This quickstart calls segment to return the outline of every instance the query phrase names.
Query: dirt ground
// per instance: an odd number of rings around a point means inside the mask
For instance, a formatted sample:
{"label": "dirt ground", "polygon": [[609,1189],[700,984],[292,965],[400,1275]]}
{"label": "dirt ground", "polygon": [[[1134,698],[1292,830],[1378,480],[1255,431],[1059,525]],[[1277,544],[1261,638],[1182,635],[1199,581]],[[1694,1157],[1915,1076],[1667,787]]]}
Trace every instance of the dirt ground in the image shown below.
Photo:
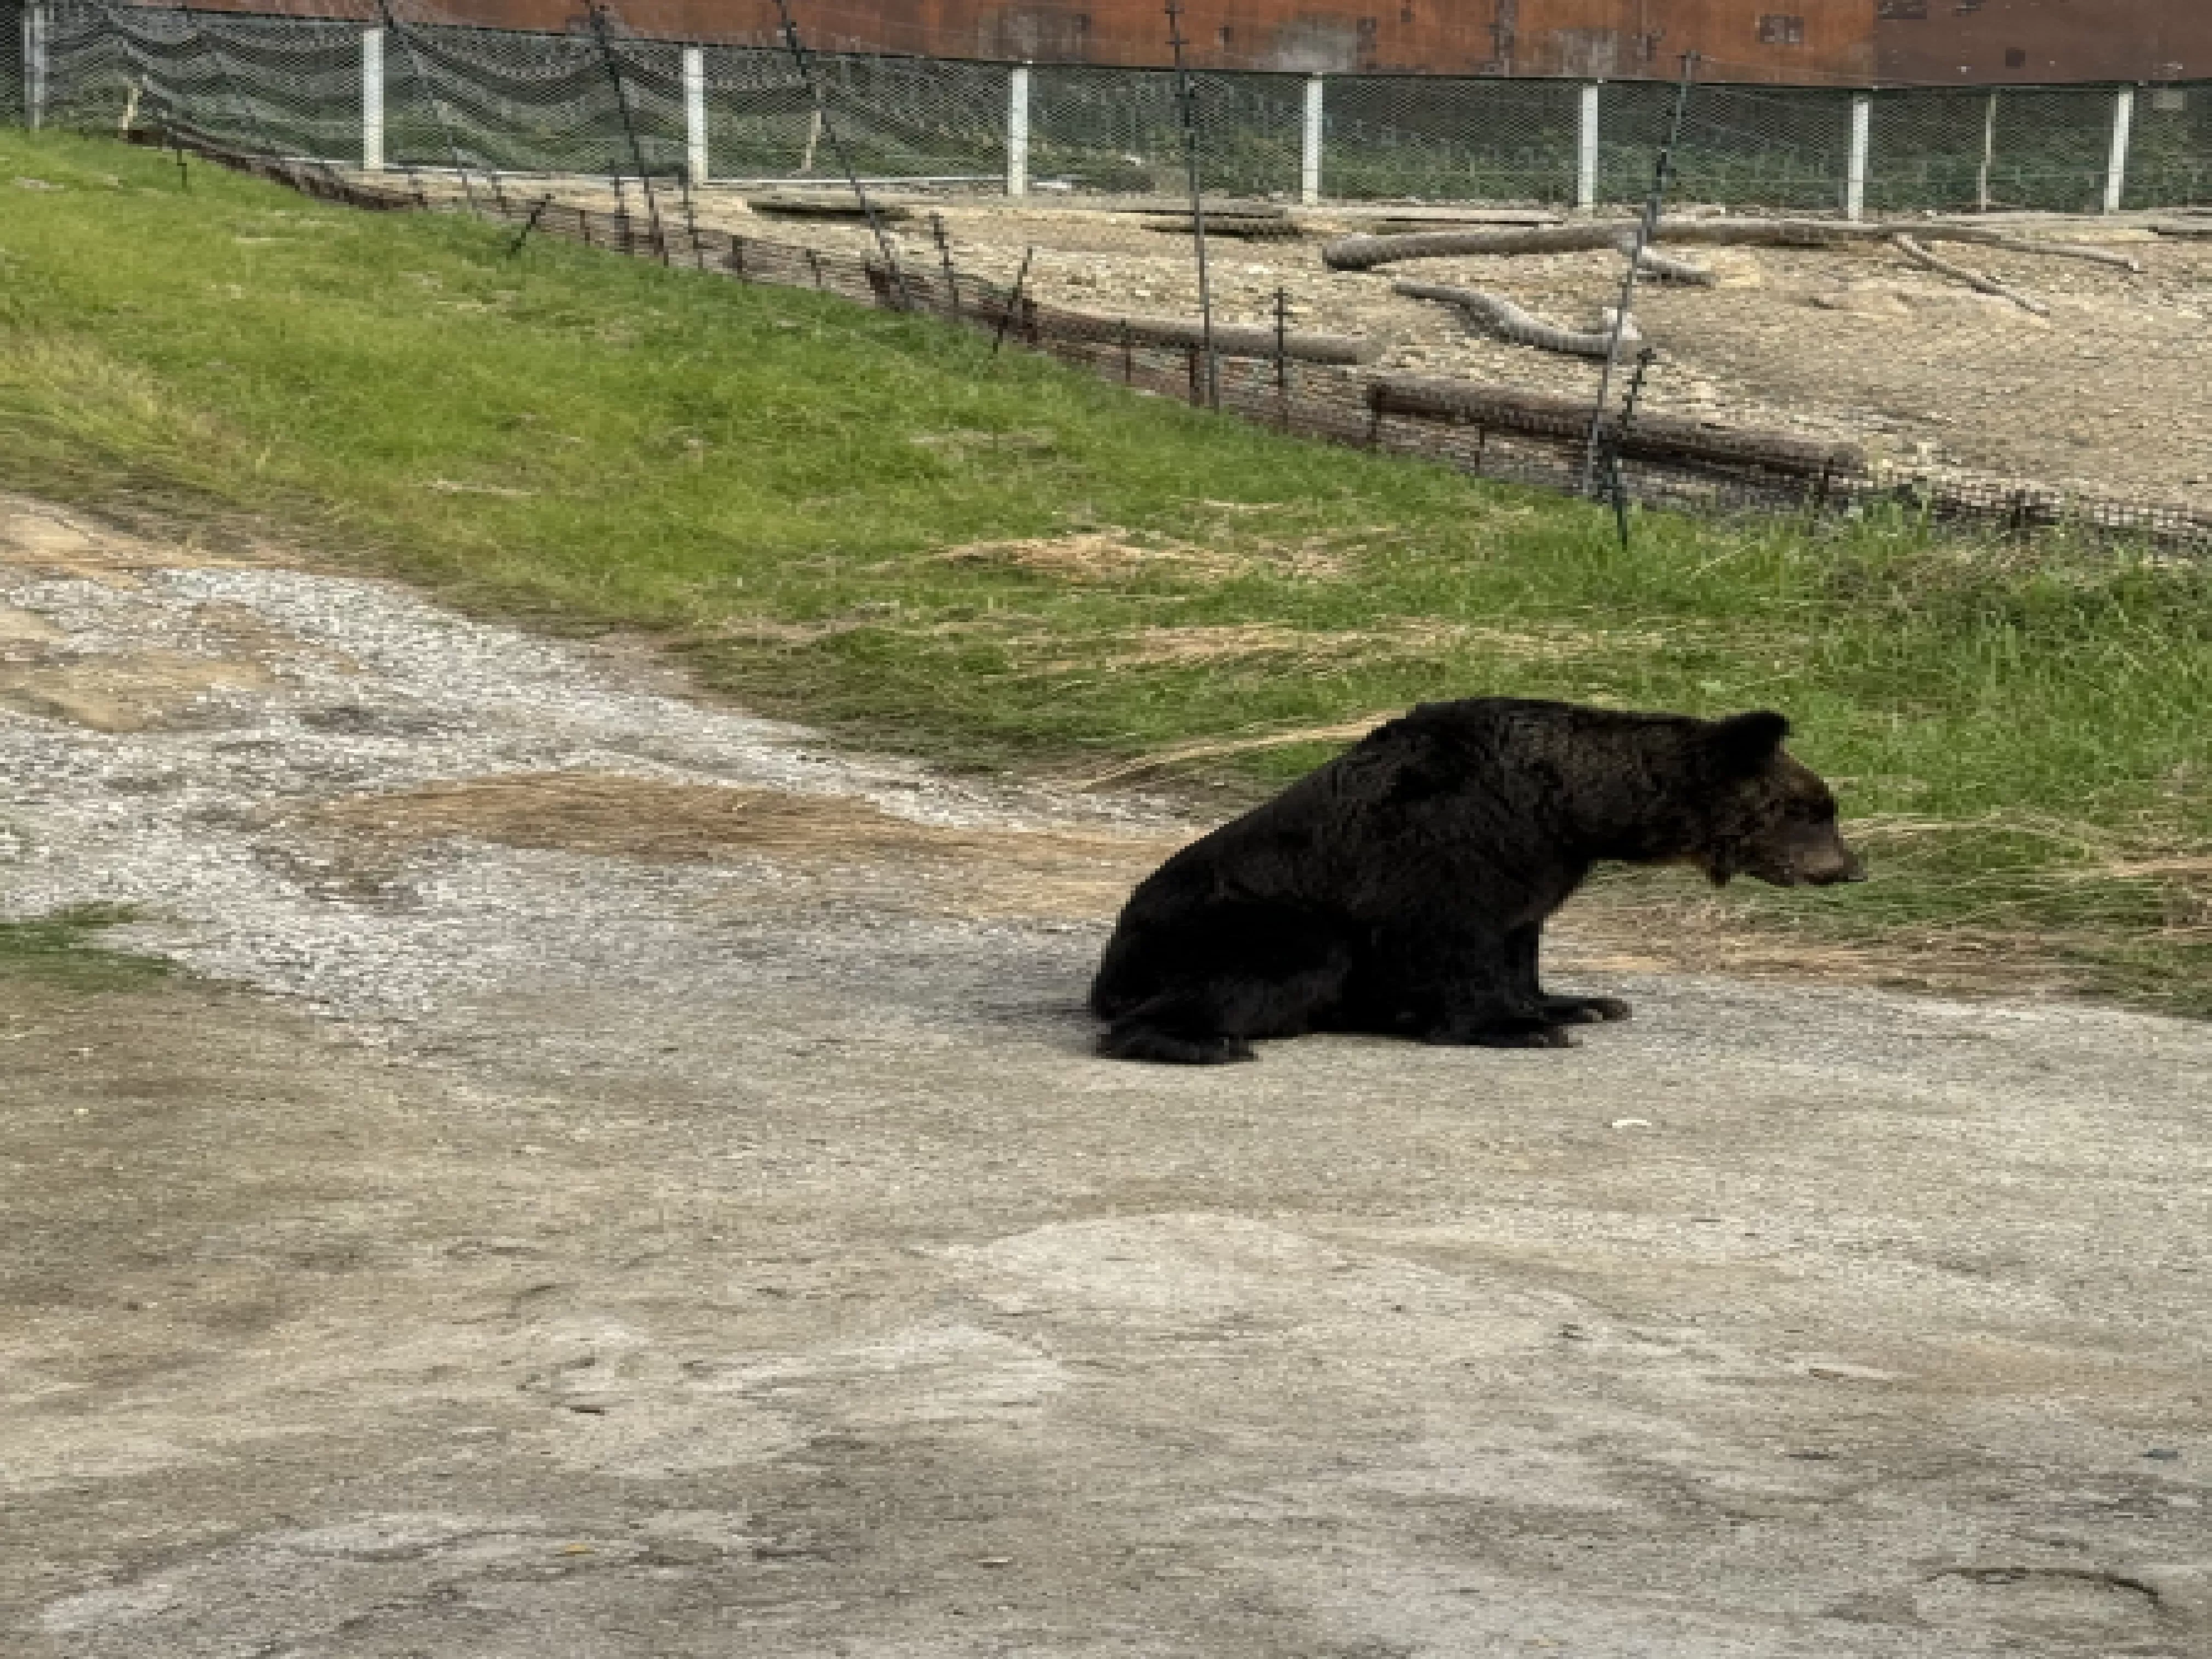
{"label": "dirt ground", "polygon": [[1561,979],[1629,989],[1638,1017],[1564,1053],[1460,1052],[1357,1038],[1270,1045],[1261,1064],[1189,1073],[1095,1060],[1079,996],[1119,890],[1189,827],[1154,802],[956,783],[698,702],[630,645],[551,643],[452,617],[401,589],[252,551],[141,542],[34,502],[0,498],[0,891],[11,915],[95,898],[141,907],[127,937],[201,976],[95,995],[0,976],[9,1218],[0,1246],[0,1650],[27,1659],[1428,1659],[1563,1653],[1581,1659],[2187,1659],[2212,1652],[2212,1152],[2206,1028],[2057,1002],[1916,999],[1861,986],[1622,971],[1637,937],[1569,929]]}
{"label": "dirt ground", "polygon": [[[1892,247],[1692,251],[1719,280],[1711,288],[1645,283],[1635,310],[1641,329],[1661,355],[1647,382],[1647,406],[1656,411],[1856,442],[1899,477],[2077,491],[2092,496],[2188,507],[2212,504],[2212,241],[2160,235],[2154,225],[2202,226],[2163,216],[2091,218],[1996,215],[1972,222],[2045,240],[2092,245],[2135,258],[2142,270],[1979,247],[1939,247],[1945,258],[2008,285],[2048,308],[2045,316],[1914,266]],[[1279,289],[1294,326],[1379,340],[1377,369],[1464,378],[1574,396],[1595,392],[1595,364],[1497,340],[1453,308],[1395,295],[1399,280],[1470,287],[1503,295],[1549,323],[1589,330],[1619,297],[1622,261],[1612,252],[1417,260],[1363,273],[1328,271],[1320,252],[1332,237],[1448,209],[1297,210],[1289,221],[1301,234],[1284,240],[1218,239],[1212,244],[1212,291],[1224,321],[1270,325]],[[1195,316],[1198,283],[1188,235],[1149,231],[1142,216],[1042,198],[1026,206],[998,198],[901,197],[884,198],[911,215],[891,228],[908,263],[933,272],[940,261],[928,216],[939,216],[958,271],[1009,285],[1032,249],[1025,287],[1042,301],[1116,315]],[[695,204],[699,223],[855,254],[872,246],[864,227],[750,210],[742,192],[710,189]],[[555,196],[610,208],[608,190],[556,185]]]}

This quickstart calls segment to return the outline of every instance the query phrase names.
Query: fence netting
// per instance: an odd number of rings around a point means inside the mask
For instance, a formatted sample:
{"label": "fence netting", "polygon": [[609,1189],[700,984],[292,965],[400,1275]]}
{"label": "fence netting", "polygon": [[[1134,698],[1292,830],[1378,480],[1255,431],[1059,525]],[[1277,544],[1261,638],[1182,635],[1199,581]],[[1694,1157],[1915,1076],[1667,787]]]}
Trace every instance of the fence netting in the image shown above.
{"label": "fence netting", "polygon": [[[1000,347],[1046,350],[1146,391],[1212,404],[1292,430],[1536,483],[1702,508],[1907,514],[2010,536],[2116,535],[2195,550],[2212,542],[2212,86],[1882,89],[1121,69],[811,49],[801,0],[798,45],[647,38],[601,7],[557,34],[465,27],[410,1],[331,0],[307,16],[62,0],[30,9],[0,0],[0,118],[178,145],[359,206],[464,211],[727,279],[803,286],[983,329]],[[1624,245],[1671,144],[1661,234],[1632,283]]]}
{"label": "fence netting", "polygon": [[23,77],[26,56],[23,9],[14,0],[0,0],[0,123],[20,125],[26,118]]}

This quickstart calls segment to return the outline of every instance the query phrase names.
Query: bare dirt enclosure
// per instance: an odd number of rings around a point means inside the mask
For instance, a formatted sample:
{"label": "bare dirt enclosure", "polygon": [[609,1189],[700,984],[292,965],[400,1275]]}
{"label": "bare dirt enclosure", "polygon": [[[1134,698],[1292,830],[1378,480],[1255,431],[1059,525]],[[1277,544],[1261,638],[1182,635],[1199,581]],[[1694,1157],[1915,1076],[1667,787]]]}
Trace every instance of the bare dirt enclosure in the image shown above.
{"label": "bare dirt enclosure", "polygon": [[[1193,1073],[1096,1061],[1077,1002],[1115,900],[1188,826],[1140,802],[960,785],[695,702],[637,651],[542,641],[455,617],[389,584],[132,538],[33,502],[0,500],[0,847],[11,915],[93,899],[140,906],[130,938],[218,979],[94,995],[0,978],[9,1225],[0,1243],[0,1650],[25,1659],[1433,1659],[1559,1653],[1586,1659],[2192,1658],[2212,1651],[2212,1266],[2204,1028],[2058,1003],[1918,1000],[1864,988],[1621,972],[1639,1017],[1565,1054],[1476,1053],[1331,1038],[1271,1046],[1261,1065]],[[1571,936],[1559,977],[1578,986],[1635,939]]]}
{"label": "bare dirt enclosure", "polygon": [[[2089,218],[1998,214],[1960,222],[2040,242],[2086,244],[2132,260],[2141,270],[1986,246],[1954,249],[1946,260],[2022,297],[2027,306],[1919,265],[1892,243],[1689,250],[1711,282],[1644,281],[1635,307],[1638,328],[1660,355],[1644,390],[1650,411],[1857,443],[1899,477],[2047,488],[2124,501],[2185,507],[2212,505],[2212,242],[2197,235],[2206,222],[2152,215]],[[1455,307],[1396,293],[1399,282],[1477,289],[1502,297],[1563,331],[1592,331],[1620,295],[1623,261],[1612,251],[1431,258],[1370,270],[1330,270],[1322,252],[1337,236],[1453,220],[1451,210],[1282,210],[1271,234],[1215,236],[1211,247],[1212,293],[1224,325],[1271,326],[1280,291],[1292,329],[1370,342],[1374,373],[1435,375],[1588,398],[1595,389],[1594,365],[1501,339]],[[1038,302],[1104,313],[1188,319],[1200,308],[1188,221],[1090,205],[896,197],[886,229],[909,269],[931,273],[948,256],[962,276],[1023,287]],[[858,258],[875,250],[868,228],[854,220],[752,209],[740,191],[706,189],[691,204],[697,223]],[[574,180],[544,185],[556,199],[605,210],[617,200],[610,188]],[[1468,228],[1499,228],[1499,211],[1462,215]],[[929,215],[940,221],[948,246],[939,250]],[[643,213],[635,184],[623,200]]]}

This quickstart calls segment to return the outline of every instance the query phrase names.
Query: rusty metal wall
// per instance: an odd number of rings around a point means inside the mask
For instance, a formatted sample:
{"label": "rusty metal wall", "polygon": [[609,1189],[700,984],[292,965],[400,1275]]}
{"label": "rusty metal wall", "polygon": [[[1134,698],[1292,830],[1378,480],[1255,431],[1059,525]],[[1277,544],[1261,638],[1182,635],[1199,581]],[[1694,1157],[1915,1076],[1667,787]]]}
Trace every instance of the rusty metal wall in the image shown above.
{"label": "rusty metal wall", "polygon": [[[1378,71],[1672,79],[1685,52],[1699,52],[1708,79],[1786,83],[1869,80],[1875,70],[1870,0],[1189,0],[1183,24],[1191,64],[1206,68],[1316,72]],[[817,48],[1109,65],[1161,65],[1169,57],[1162,0],[793,0],[805,40]],[[608,0],[626,30],[659,38],[767,42],[777,37],[774,0]],[[582,0],[398,0],[403,17],[559,33],[585,27]],[[314,0],[201,0],[206,9],[305,12],[319,9]],[[373,9],[368,0],[330,0],[332,13]]]}
{"label": "rusty metal wall", "polygon": [[1875,0],[1877,72],[1883,81],[1915,84],[1974,84],[2100,81],[2161,81],[2212,76],[2212,0]]}
{"label": "rusty metal wall", "polygon": [[[1183,25],[1192,64],[1208,68],[1322,72],[1377,71],[1672,79],[1685,52],[1699,53],[1704,78],[1744,83],[1953,85],[2172,80],[2212,76],[2212,0],[1188,0]],[[805,39],[817,47],[966,58],[1144,66],[1167,61],[1162,0],[792,0]],[[774,0],[608,0],[624,28],[649,37],[767,42],[777,37]],[[397,0],[404,16],[558,32],[583,27],[582,0]],[[312,12],[316,0],[201,0],[207,9]],[[329,0],[333,13],[373,8],[368,0]]]}

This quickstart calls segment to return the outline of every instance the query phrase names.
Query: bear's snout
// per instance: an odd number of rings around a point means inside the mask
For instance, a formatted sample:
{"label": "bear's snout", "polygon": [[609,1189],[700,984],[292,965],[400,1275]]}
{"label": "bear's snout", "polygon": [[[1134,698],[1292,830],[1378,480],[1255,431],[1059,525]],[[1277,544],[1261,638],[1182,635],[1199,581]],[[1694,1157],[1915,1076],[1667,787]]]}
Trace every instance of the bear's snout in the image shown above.
{"label": "bear's snout", "polygon": [[1855,854],[1847,854],[1844,862],[1838,866],[1807,870],[1803,878],[1810,884],[1822,885],[1862,883],[1869,879],[1863,864]]}
{"label": "bear's snout", "polygon": [[1832,830],[1825,839],[1826,844],[1806,850],[1793,860],[1795,878],[1805,884],[1822,886],[1866,881],[1867,875],[1863,860]]}

